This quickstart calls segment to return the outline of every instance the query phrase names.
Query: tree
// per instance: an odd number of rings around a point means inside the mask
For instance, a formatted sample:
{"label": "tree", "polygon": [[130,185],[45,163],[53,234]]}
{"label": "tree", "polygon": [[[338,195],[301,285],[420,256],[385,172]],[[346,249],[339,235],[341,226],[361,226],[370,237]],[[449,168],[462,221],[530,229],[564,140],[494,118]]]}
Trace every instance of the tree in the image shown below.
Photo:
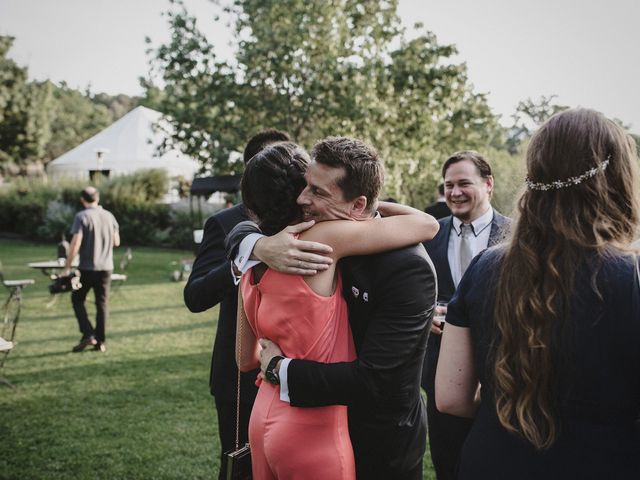
{"label": "tree", "polygon": [[513,123],[508,132],[507,143],[508,150],[513,154],[517,153],[522,143],[529,139],[537,127],[541,125],[548,119],[555,114],[569,108],[568,106],[556,104],[554,100],[558,95],[551,95],[547,97],[541,96],[537,101],[530,98],[520,102],[516,108],[516,112],[512,115]]}
{"label": "tree", "polygon": [[116,121],[134,108],[139,104],[139,97],[131,97],[124,94],[110,95],[103,93],[92,94],[88,91],[85,96],[89,98],[95,105],[102,105],[106,107],[110,114],[112,121]]}
{"label": "tree", "polygon": [[308,147],[324,136],[333,135],[356,136],[374,144],[380,151],[388,172],[388,192],[397,198],[422,206],[432,194],[439,179],[441,163],[451,152],[465,148],[479,149],[502,143],[502,132],[483,95],[474,93],[467,77],[466,66],[453,64],[449,59],[456,51],[454,46],[438,44],[436,37],[418,24],[414,30],[415,37],[410,40],[397,15],[397,1],[347,0],[336,2],[293,0],[236,0],[224,9],[234,25],[235,57],[232,61],[222,60],[181,3],[173,2],[178,8],[167,13],[172,34],[171,41],[151,51],[153,76],[158,76],[165,87],[158,106],[172,123],[170,144],[199,159],[204,166],[219,173],[240,170],[240,166],[228,161],[231,151],[241,151],[247,138],[260,129],[270,127],[288,130],[298,142]]}
{"label": "tree", "polygon": [[58,87],[48,80],[28,82],[28,69],[19,66],[12,60],[7,55],[13,43],[14,37],[0,36],[0,174],[15,175],[35,171],[42,174],[44,164],[76,146],[83,141],[106,127],[127,112],[137,104],[137,98],[124,95],[110,96],[103,93],[94,95],[88,91],[84,93],[70,88],[63,82]]}
{"label": "tree", "polygon": [[52,94],[51,89],[47,82],[27,83],[27,69],[19,66],[6,56],[13,43],[14,37],[0,36],[0,169],[2,173],[23,171],[29,163],[39,159],[43,155],[46,144],[51,137],[50,125]]}
{"label": "tree", "polygon": [[47,145],[43,157],[46,162],[56,158],[84,141],[108,126],[115,120],[114,116],[105,105],[98,102],[94,102],[88,94],[71,88],[63,82],[58,86],[51,85],[55,101],[52,107],[52,114],[51,126],[52,136],[51,140]]}

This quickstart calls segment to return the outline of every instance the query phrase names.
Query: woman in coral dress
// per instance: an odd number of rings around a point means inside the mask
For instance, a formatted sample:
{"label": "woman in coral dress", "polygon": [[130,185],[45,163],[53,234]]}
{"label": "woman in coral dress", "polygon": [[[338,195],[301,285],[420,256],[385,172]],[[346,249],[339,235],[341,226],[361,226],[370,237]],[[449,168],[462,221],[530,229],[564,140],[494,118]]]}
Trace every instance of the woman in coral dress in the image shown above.
{"label": "woman in coral dress", "polygon": [[[341,277],[335,263],[344,256],[375,253],[411,245],[431,238],[437,233],[438,223],[433,217],[407,206],[383,203],[376,208],[386,217],[364,221],[338,220],[318,223],[300,235],[301,239],[325,243],[333,248],[333,263],[329,269],[311,277],[282,274],[259,264],[243,275],[241,287],[245,316],[239,315],[238,336],[241,347],[238,362],[243,371],[259,366],[257,338],[268,338],[278,344],[287,358],[306,359],[330,363],[351,361],[355,359],[355,350],[350,329],[346,303],[342,295]],[[258,379],[259,389],[250,419],[249,438],[252,451],[253,477],[258,480],[273,479],[355,479],[355,470],[353,453],[349,437],[346,406],[341,405],[312,408],[295,408],[280,399],[280,386]],[[264,234],[272,234],[300,221],[302,213],[295,201],[306,185],[304,175],[310,161],[305,151],[295,144],[281,143],[270,146],[252,158],[245,170],[242,187],[244,205],[256,216]]]}

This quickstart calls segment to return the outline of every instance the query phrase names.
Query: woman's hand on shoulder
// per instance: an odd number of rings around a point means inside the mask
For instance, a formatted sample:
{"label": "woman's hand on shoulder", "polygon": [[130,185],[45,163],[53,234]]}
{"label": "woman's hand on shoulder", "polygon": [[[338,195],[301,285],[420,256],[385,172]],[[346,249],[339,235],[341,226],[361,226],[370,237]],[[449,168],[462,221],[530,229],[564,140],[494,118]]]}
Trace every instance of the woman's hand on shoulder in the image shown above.
{"label": "woman's hand on shoulder", "polygon": [[333,261],[330,256],[333,248],[317,241],[301,240],[295,237],[314,225],[313,220],[288,227],[273,236],[260,238],[254,248],[254,253],[257,258],[271,268],[282,273],[302,275],[314,275],[319,272],[328,269]]}

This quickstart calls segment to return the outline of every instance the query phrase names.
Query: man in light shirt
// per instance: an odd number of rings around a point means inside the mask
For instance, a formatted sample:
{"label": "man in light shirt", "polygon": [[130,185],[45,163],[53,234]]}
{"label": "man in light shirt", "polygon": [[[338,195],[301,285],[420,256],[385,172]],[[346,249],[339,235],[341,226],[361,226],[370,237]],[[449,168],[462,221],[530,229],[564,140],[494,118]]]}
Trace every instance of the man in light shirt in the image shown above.
{"label": "man in light shirt", "polygon": [[[119,225],[114,216],[99,205],[99,193],[96,188],[89,186],[82,190],[80,200],[84,209],[76,214],[71,230],[73,236],[69,248],[69,254],[66,259],[63,275],[69,274],[75,256],[79,255],[80,259],[79,266],[81,287],[71,293],[72,303],[82,337],[79,343],[73,347],[72,352],[80,352],[91,346],[95,351],[106,352],[105,331],[108,320],[108,303],[113,267],[113,248],[120,245]],[[96,322],[95,327],[90,323],[85,305],[86,297],[90,289],[94,290],[96,310]]]}
{"label": "man in light shirt", "polygon": [[[442,167],[445,199],[453,214],[439,220],[440,230],[433,240],[423,243],[435,266],[438,279],[438,302],[442,305],[450,300],[472,258],[486,248],[499,243],[507,232],[510,220],[493,209],[490,203],[494,182],[490,165],[477,151],[460,151],[449,157]],[[455,479],[459,455],[472,421],[468,419],[441,413],[436,409],[434,387],[442,331],[445,323],[442,318],[446,313],[446,306],[438,306],[431,328],[423,371],[422,386],[427,393],[427,408],[430,450],[438,480]]]}

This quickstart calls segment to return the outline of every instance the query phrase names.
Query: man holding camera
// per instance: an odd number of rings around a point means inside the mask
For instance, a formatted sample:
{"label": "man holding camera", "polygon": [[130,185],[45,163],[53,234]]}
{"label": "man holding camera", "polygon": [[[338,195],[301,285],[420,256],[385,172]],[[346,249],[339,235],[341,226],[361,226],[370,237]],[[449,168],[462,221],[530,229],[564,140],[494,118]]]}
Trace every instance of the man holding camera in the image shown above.
{"label": "man holding camera", "polygon": [[[90,346],[95,350],[105,353],[105,326],[108,315],[108,299],[112,272],[114,267],[113,260],[113,246],[120,246],[119,226],[114,216],[108,211],[99,206],[99,191],[93,187],[88,187],[82,190],[80,200],[84,209],[76,214],[71,230],[73,236],[70,244],[69,253],[66,259],[63,275],[69,275],[72,263],[76,255],[80,255],[79,267],[81,287],[71,293],[71,299],[82,337],[79,343],[73,347],[72,352],[80,352]],[[94,290],[96,309],[96,327],[91,326],[85,306],[86,297],[90,289]]]}

